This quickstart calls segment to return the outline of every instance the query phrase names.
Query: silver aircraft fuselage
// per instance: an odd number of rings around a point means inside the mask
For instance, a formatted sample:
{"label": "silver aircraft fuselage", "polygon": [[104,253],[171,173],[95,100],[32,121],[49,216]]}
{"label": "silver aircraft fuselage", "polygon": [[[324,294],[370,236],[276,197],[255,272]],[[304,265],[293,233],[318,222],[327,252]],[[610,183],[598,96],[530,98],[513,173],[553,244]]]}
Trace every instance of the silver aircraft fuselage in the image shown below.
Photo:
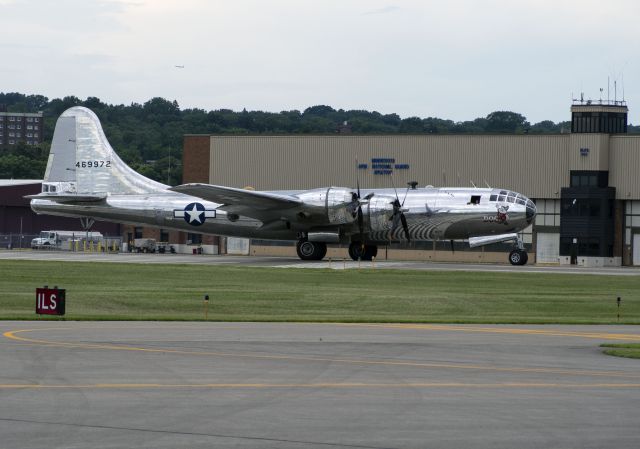
{"label": "silver aircraft fuselage", "polygon": [[[143,194],[110,195],[99,202],[67,204],[44,199],[32,199],[31,207],[37,213],[76,217],[84,217],[136,225],[144,225],[189,232],[251,238],[287,240],[296,240],[302,232],[325,231],[337,231],[343,240],[360,232],[355,219],[348,223],[336,225],[322,219],[298,222],[282,220],[265,228],[263,221],[241,215],[237,217],[221,209],[221,204],[206,201],[199,198],[167,190],[162,192]],[[472,237],[519,232],[530,224],[535,214],[535,207],[529,199],[519,194],[498,189],[438,188],[427,187],[407,191],[403,208],[412,241],[445,240],[467,239]],[[368,241],[382,242],[407,239],[401,227],[392,231],[389,213],[382,214],[371,206],[374,199],[389,203],[396,197],[393,189],[362,190],[363,196],[373,193],[371,203],[362,205]],[[185,219],[185,208],[192,203],[201,203],[208,212],[202,223]],[[303,198],[316,191],[323,196],[320,192],[331,190],[326,188],[307,191],[270,192]],[[380,223],[372,228],[372,222]]]}

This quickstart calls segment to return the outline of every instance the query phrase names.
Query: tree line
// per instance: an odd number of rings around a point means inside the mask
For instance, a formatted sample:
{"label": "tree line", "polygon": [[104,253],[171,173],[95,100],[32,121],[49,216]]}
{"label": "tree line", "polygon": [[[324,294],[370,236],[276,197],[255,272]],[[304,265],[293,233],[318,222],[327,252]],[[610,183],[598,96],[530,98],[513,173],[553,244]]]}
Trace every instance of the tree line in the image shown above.
{"label": "tree line", "polygon": [[[340,132],[350,132],[358,134],[481,134],[490,133],[541,134],[570,132],[570,121],[555,123],[549,119],[531,125],[522,114],[508,111],[495,111],[482,118],[460,122],[432,117],[424,118],[414,117],[402,118],[397,114],[382,114],[376,111],[335,109],[324,105],[313,106],[301,111],[297,110],[274,112],[220,109],[208,111],[196,108],[182,110],[176,102],[157,97],[142,104],[136,103],[115,105],[104,103],[94,96],[83,100],[73,96],[51,99],[41,95],[27,95],[19,93],[0,93],[0,103],[7,112],[44,112],[44,143],[38,147],[30,147],[25,144],[0,149],[0,179],[43,178],[56,120],[62,112],[73,106],[85,106],[94,111],[100,119],[108,140],[124,161],[137,171],[154,180],[175,185],[181,182],[182,143],[184,134],[332,134]],[[629,126],[629,132],[640,132],[640,127]]]}

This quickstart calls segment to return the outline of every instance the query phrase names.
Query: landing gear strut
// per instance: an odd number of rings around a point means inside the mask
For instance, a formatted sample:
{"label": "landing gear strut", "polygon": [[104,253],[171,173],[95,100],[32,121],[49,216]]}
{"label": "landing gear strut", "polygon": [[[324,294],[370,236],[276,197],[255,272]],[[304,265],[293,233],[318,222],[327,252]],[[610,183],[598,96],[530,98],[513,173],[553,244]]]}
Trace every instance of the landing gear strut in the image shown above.
{"label": "landing gear strut", "polygon": [[364,245],[360,242],[352,242],[349,246],[349,254],[351,258],[355,261],[359,260],[372,260],[375,256],[376,258],[378,249],[376,245],[372,245],[366,244]]}
{"label": "landing gear strut", "polygon": [[297,254],[301,260],[322,260],[326,254],[327,250],[326,243],[318,242],[311,242],[305,239],[302,239],[297,242],[296,246]]}
{"label": "landing gear strut", "polygon": [[513,265],[525,265],[528,260],[528,253],[524,250],[524,246],[521,238],[518,237],[516,244],[516,248],[511,251],[509,255],[509,262]]}

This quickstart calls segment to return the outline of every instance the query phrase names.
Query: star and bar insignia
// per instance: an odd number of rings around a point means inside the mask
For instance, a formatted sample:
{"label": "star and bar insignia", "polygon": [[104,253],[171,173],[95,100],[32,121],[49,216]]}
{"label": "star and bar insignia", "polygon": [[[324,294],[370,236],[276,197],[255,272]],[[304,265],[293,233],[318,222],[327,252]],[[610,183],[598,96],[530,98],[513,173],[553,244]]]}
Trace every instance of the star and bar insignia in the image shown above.
{"label": "star and bar insignia", "polygon": [[216,218],[216,213],[215,209],[207,209],[200,203],[195,202],[189,204],[183,209],[174,209],[174,218],[183,218],[189,224],[195,226],[199,226],[203,224],[207,218]]}

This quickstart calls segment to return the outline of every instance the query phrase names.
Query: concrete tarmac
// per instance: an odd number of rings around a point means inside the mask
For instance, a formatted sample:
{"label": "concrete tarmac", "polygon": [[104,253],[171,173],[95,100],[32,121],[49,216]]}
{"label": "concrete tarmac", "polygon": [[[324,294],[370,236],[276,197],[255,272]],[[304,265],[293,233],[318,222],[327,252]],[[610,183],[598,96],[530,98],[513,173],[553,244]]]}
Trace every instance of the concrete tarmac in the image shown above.
{"label": "concrete tarmac", "polygon": [[382,448],[640,448],[640,361],[603,355],[598,345],[603,342],[640,341],[638,326],[542,326],[367,324],[76,322],[43,320],[32,322],[0,322],[0,447],[8,449],[70,448]]}
{"label": "concrete tarmac", "polygon": [[131,263],[158,264],[172,264],[239,265],[257,267],[304,268],[357,269],[369,269],[374,268],[393,269],[464,271],[555,273],[586,275],[609,275],[640,276],[640,267],[611,267],[589,268],[573,266],[540,266],[536,265],[514,266],[502,264],[442,263],[423,261],[390,261],[380,260],[360,263],[349,260],[302,261],[297,258],[281,257],[214,255],[154,254],[120,253],[80,253],[61,251],[4,250],[0,252],[0,260],[36,260],[90,262]]}

